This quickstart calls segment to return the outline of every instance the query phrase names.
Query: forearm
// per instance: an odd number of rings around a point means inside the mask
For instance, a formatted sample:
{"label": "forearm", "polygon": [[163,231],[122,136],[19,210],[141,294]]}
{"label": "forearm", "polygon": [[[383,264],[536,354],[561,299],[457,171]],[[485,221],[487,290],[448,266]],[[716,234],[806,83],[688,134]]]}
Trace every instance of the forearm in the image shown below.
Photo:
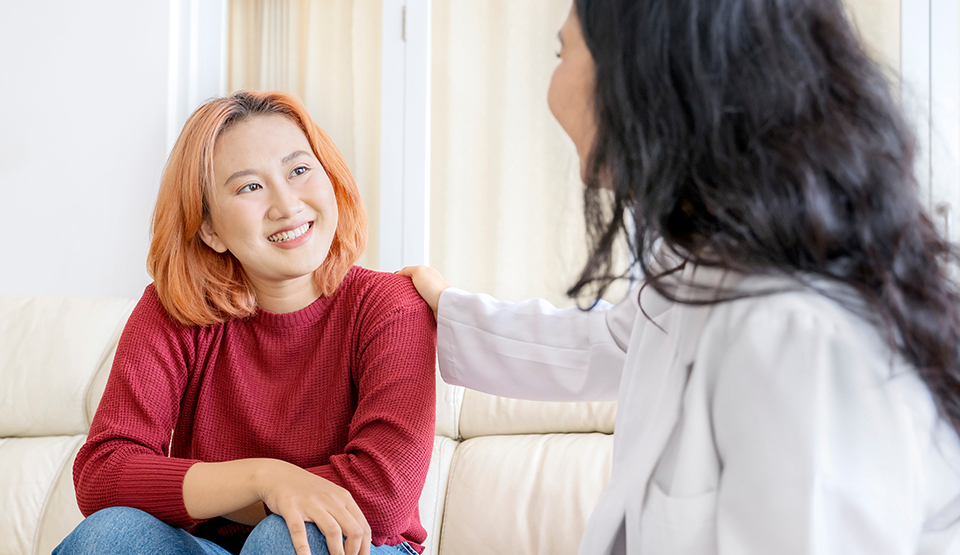
{"label": "forearm", "polygon": [[196,519],[206,519],[220,516],[224,516],[244,523],[252,517],[256,508],[250,506],[260,502],[259,483],[270,464],[280,462],[269,459],[242,459],[232,461],[213,463],[196,463],[187,471],[183,481],[183,503],[190,516]]}
{"label": "forearm", "polygon": [[591,401],[616,399],[626,353],[617,340],[625,345],[629,338],[629,329],[616,336],[608,323],[609,314],[635,310],[629,301],[611,309],[605,302],[595,310],[583,311],[577,308],[559,309],[540,299],[532,299],[518,303],[505,303],[488,296],[471,294],[452,288],[443,292],[440,303],[437,332],[439,366],[445,382],[499,396],[546,401]]}

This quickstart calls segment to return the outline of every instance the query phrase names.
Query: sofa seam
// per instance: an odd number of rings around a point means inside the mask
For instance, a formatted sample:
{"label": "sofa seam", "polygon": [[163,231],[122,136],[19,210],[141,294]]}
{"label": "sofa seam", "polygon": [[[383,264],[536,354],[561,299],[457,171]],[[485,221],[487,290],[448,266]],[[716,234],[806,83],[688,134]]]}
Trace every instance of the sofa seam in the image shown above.
{"label": "sofa seam", "polygon": [[[72,460],[82,446],[82,442],[74,446],[68,455],[60,464],[49,489],[46,494],[42,505],[33,539],[33,551],[34,555],[41,555],[39,550],[40,544],[41,531],[49,507],[51,498],[67,465],[68,461]],[[85,438],[87,434],[79,434],[75,435],[66,436],[74,439],[81,438]]]}
{"label": "sofa seam", "polygon": [[464,402],[465,390],[463,386],[460,386],[454,393],[455,397],[454,424],[456,435],[455,440],[459,442],[463,440],[461,429],[461,421]]}
{"label": "sofa seam", "polygon": [[88,399],[94,382],[98,372],[109,357],[111,352],[115,350],[121,334],[130,315],[136,306],[136,302],[131,300],[121,316],[121,318],[110,337],[107,347],[101,355],[93,372],[88,380],[84,390],[82,398],[85,421],[85,430],[83,435],[87,434],[94,415],[89,412],[89,404]]}
{"label": "sofa seam", "polygon": [[[437,472],[437,489],[438,493],[434,505],[434,514],[439,516],[439,526],[437,526],[437,548],[439,549],[442,536],[443,520],[443,514],[440,510],[440,500],[441,498],[439,494],[440,490],[442,476],[442,472]],[[439,453],[439,458],[442,464],[445,447],[445,442],[441,441]],[[446,487],[443,490],[444,495],[446,495]],[[449,474],[448,476],[448,482],[449,480]],[[445,504],[445,498],[444,500],[444,506]]]}
{"label": "sofa seam", "polygon": [[438,552],[442,552],[442,542],[444,539],[444,534],[445,514],[448,507],[450,488],[449,486],[451,478],[459,458],[460,457],[459,448],[462,444],[462,441],[457,441],[457,445],[452,456],[447,481],[447,486],[444,490],[444,510],[441,514],[440,531],[437,546]]}

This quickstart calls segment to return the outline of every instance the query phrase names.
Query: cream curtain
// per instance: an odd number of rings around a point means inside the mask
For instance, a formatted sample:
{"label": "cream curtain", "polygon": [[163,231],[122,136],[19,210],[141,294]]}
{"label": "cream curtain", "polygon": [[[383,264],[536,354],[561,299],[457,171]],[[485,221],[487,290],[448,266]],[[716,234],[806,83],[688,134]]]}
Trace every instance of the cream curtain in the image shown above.
{"label": "cream curtain", "polygon": [[537,295],[564,306],[572,304],[563,293],[573,282],[585,259],[579,166],[574,147],[548,110],[546,97],[559,46],[557,34],[571,8],[571,0],[433,0],[432,173],[431,264],[442,272],[451,284],[472,291],[489,293],[504,300],[519,300]]}
{"label": "cream curtain", "polygon": [[901,0],[844,0],[847,8],[867,47],[879,62],[883,64],[893,73],[895,78],[899,79],[901,64],[900,44],[901,40]]}
{"label": "cream curtain", "polygon": [[228,90],[286,90],[301,98],[314,119],[331,137],[340,149],[358,184],[371,224],[368,247],[360,264],[374,268],[377,259],[379,174],[381,17],[381,2],[372,0],[232,0],[229,5]]}

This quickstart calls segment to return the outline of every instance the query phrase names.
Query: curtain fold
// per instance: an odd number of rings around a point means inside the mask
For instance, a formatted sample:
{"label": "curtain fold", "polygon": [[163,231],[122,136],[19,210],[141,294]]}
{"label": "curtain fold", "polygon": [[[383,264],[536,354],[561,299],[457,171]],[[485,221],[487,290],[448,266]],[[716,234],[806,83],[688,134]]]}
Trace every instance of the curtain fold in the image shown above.
{"label": "curtain fold", "polygon": [[433,0],[431,262],[453,285],[468,290],[488,293],[507,301],[539,296],[566,307],[572,303],[564,294],[585,261],[582,184],[579,178],[579,163],[572,143],[550,113],[547,103],[547,92],[559,48],[558,32],[571,8],[570,0],[541,0],[533,1],[487,0],[481,1]]}
{"label": "curtain fold", "polygon": [[283,90],[297,95],[304,103],[313,118],[331,137],[342,153],[357,182],[370,222],[368,247],[359,263],[374,269],[378,257],[379,169],[381,2],[368,0],[232,0],[229,5],[228,90]]}

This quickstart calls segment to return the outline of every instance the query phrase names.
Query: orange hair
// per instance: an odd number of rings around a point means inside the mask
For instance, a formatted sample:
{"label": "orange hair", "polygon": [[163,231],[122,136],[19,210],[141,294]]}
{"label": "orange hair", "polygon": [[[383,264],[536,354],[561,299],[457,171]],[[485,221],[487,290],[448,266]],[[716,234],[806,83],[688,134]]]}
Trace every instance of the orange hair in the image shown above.
{"label": "orange hair", "polygon": [[211,100],[196,110],[187,121],[170,155],[163,173],[152,220],[152,234],[147,266],[161,303],[173,318],[186,325],[207,325],[252,315],[257,309],[256,295],[238,260],[230,252],[218,253],[201,241],[199,233],[203,219],[209,216],[205,194],[213,182],[213,155],[216,139],[227,128],[252,116],[270,114],[283,114],[299,125],[331,181],[338,207],[339,221],[327,257],[313,275],[322,295],[332,294],[364,250],[367,237],[366,217],[356,184],[338,149],[324,131],[313,122],[302,103],[288,93],[240,91],[228,97]]}

